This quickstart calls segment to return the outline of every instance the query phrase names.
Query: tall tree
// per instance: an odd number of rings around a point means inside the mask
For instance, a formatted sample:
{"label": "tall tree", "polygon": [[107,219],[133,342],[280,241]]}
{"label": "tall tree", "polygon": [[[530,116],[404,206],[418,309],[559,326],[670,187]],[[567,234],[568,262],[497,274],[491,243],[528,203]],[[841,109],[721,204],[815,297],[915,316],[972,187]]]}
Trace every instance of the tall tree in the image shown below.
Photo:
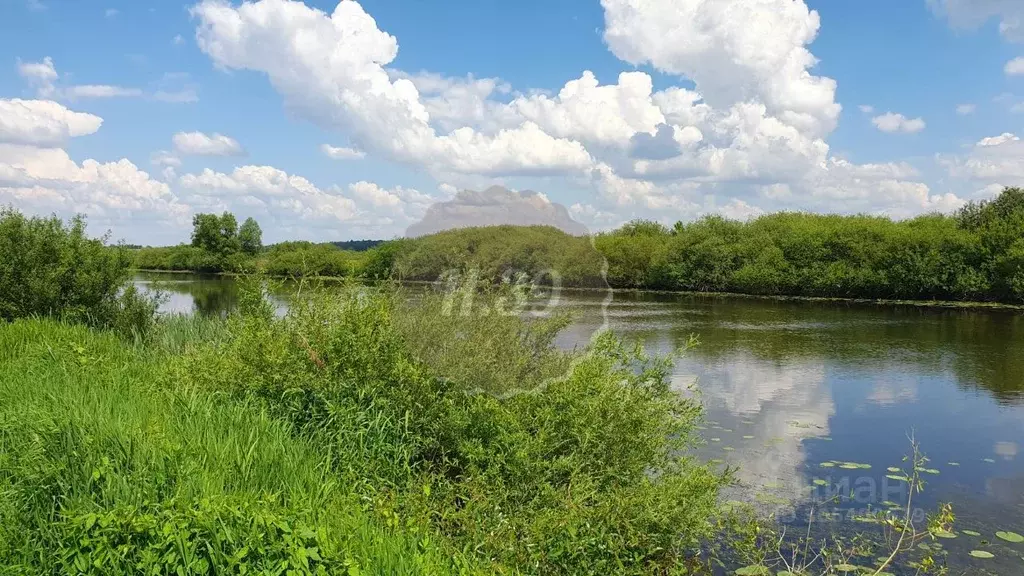
{"label": "tall tree", "polygon": [[225,254],[230,254],[238,252],[241,248],[238,233],[238,225],[236,217],[230,212],[225,211],[220,218],[220,230],[222,246],[221,252]]}
{"label": "tall tree", "polygon": [[192,245],[212,253],[223,255],[234,253],[240,250],[240,243],[238,235],[238,225],[235,216],[229,212],[225,212],[221,215],[203,213],[195,215],[193,219]]}
{"label": "tall tree", "polygon": [[254,255],[258,253],[262,248],[262,231],[258,223],[251,217],[245,220],[240,229],[238,235],[240,242],[241,250],[247,254]]}
{"label": "tall tree", "polygon": [[220,253],[221,247],[220,218],[215,214],[202,213],[194,215],[193,220],[192,246],[214,253]]}

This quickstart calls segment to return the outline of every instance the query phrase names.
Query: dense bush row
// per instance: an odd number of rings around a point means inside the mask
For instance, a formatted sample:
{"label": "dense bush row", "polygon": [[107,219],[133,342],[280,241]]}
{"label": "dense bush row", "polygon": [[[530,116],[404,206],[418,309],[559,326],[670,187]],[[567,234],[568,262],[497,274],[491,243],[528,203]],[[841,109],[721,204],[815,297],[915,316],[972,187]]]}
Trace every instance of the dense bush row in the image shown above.
{"label": "dense bush row", "polygon": [[319,275],[378,278],[390,276],[405,280],[435,280],[451,273],[474,274],[482,280],[501,281],[523,272],[540,283],[559,282],[564,286],[605,287],[602,272],[607,264],[607,284],[614,288],[880,299],[926,299],[1024,302],[1024,190],[1011,188],[992,201],[971,204],[952,216],[932,214],[901,221],[875,216],[848,216],[777,212],[744,223],[712,215],[688,224],[678,223],[670,229],[654,222],[636,221],[593,237],[574,237],[550,227],[501,226],[450,230],[420,238],[384,242],[364,252],[342,250],[331,244],[284,243],[254,255],[215,252],[194,246],[141,249],[135,253],[135,267],[146,269],[213,271],[262,270],[281,277]]}
{"label": "dense bush row", "polygon": [[1024,190],[1009,188],[993,201],[971,204],[953,216],[933,214],[899,222],[884,217],[775,213],[745,223],[712,216],[688,224],[678,223],[671,230],[654,222],[634,221],[616,230],[595,236],[592,248],[586,238],[575,238],[552,229],[507,227],[455,230],[416,240],[400,253],[395,270],[402,278],[433,279],[453,268],[476,268],[482,277],[496,280],[509,269],[537,275],[550,268],[560,273],[565,285],[589,285],[600,271],[600,263],[607,259],[607,279],[611,287],[752,294],[895,299],[931,299],[1024,302]]}
{"label": "dense bush row", "polygon": [[381,266],[377,261],[390,249],[387,244],[364,251],[343,250],[330,243],[286,242],[263,249],[254,255],[240,252],[221,254],[190,245],[183,245],[168,247],[149,247],[132,250],[133,265],[136,269],[147,270],[187,271],[207,273],[231,272],[238,273],[260,271],[274,276],[305,277],[313,276],[350,277],[374,276],[370,271]]}

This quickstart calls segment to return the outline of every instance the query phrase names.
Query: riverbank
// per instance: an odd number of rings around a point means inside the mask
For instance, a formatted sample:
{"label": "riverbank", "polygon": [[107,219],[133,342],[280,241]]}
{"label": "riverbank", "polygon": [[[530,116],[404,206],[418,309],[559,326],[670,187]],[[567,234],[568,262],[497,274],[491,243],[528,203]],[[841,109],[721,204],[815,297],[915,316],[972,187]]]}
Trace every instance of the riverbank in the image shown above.
{"label": "riverbank", "polygon": [[[640,294],[710,298],[727,298],[787,302],[828,303],[852,305],[912,307],[916,308],[937,309],[985,310],[1015,312],[1024,312],[1024,304],[1010,304],[994,302],[916,300],[899,300],[829,297],[748,294],[724,292],[703,292],[626,288],[594,288],[569,286],[560,288],[565,291],[585,293]],[[231,272],[201,273],[197,272],[171,270],[133,269],[135,273],[208,276],[219,276],[235,278],[246,277],[245,273]],[[305,280],[318,280],[342,283],[360,279],[342,276],[319,276]],[[438,281],[408,280],[399,284],[423,286],[437,285]],[[279,275],[270,277],[280,280],[291,280],[290,276]],[[501,285],[496,283],[490,285],[496,287]]]}

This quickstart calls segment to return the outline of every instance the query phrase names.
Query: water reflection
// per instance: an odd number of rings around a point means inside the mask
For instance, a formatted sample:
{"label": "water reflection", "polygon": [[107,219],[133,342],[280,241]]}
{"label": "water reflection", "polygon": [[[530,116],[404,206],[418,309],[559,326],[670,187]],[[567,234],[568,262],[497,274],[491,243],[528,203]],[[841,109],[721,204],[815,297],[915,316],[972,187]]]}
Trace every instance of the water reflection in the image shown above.
{"label": "water reflection", "polygon": [[823,363],[803,361],[787,364],[760,359],[750,352],[741,350],[733,354],[703,359],[699,353],[681,360],[679,370],[696,370],[703,402],[710,420],[706,436],[709,442],[703,451],[705,457],[722,459],[727,463],[739,466],[740,491],[735,497],[761,504],[777,514],[786,514],[809,495],[809,480],[805,474],[807,455],[803,445],[806,440],[829,437],[829,421],[836,408],[826,384],[826,371]]}

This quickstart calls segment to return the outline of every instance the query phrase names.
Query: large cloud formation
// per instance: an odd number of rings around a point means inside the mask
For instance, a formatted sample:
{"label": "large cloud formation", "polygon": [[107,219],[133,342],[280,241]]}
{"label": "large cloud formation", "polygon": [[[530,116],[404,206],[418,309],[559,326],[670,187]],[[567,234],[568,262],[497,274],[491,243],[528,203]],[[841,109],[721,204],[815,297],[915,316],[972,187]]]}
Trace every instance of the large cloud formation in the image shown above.
{"label": "large cloud formation", "polygon": [[[192,9],[198,46],[219,69],[251,71],[265,76],[291,114],[339,133],[343,148],[324,144],[319,150],[330,159],[401,161],[434,177],[443,187],[475,188],[493,205],[507,204],[506,188],[485,189],[492,184],[536,188],[553,195],[568,189],[578,194],[567,213],[591,227],[608,227],[633,216],[675,221],[713,212],[744,219],[775,209],[885,213],[899,217],[959,207],[964,200],[948,191],[933,192],[916,169],[905,163],[858,164],[837,156],[827,142],[841,115],[835,81],[816,72],[811,46],[821,28],[820,16],[802,0],[602,0],[605,44],[626,65],[651,66],[677,83],[660,89],[641,67],[603,80],[585,68],[552,90],[513,86],[501,79],[404,71],[393,67],[400,45],[354,0],[342,0],[329,13],[293,0],[262,0],[233,4],[220,0],[201,0]],[[242,156],[244,144],[221,134],[178,132],[169,151],[155,151],[151,159],[163,176],[154,179],[129,161],[75,163],[62,148],[70,140],[97,132],[103,119],[65,106],[75,98],[136,94],[132,89],[99,85],[64,86],[50,58],[37,62],[18,62],[18,72],[38,95],[38,100],[0,99],[0,199],[40,210],[83,211],[110,221],[152,220],[184,227],[195,211],[230,209],[271,219],[279,234],[308,237],[397,234],[423,218],[438,198],[408,187],[381,187],[369,181],[327,187],[267,165],[245,165],[221,172],[192,166],[198,156]],[[1019,140],[1004,134],[938,161],[977,198],[1021,178]],[[1005,0],[928,0],[957,26],[973,26],[994,17],[1007,40],[1021,39],[1022,3]],[[925,120],[890,114],[874,118],[880,131],[915,132],[925,128]]]}
{"label": "large cloud formation", "polygon": [[104,122],[98,116],[73,111],[54,101],[40,100],[0,99],[0,204],[12,204],[31,213],[56,213],[67,216],[76,213],[84,213],[107,225],[117,220],[134,219],[141,221],[179,222],[189,210],[177,200],[166,184],[155,180],[126,159],[105,163],[89,159],[77,164],[61,146],[70,139],[95,133]]}
{"label": "large cloud formation", "polygon": [[580,204],[580,214],[613,210],[673,218],[691,216],[707,209],[709,194],[721,197],[716,203],[756,212],[760,202],[776,206],[784,196],[788,207],[911,214],[958,204],[958,198],[934,194],[899,165],[857,166],[831,157],[826,138],[835,128],[842,107],[835,101],[836,81],[813,73],[816,60],[808,48],[820,29],[820,17],[801,0],[651,0],[641,3],[625,0],[601,0],[605,15],[604,37],[612,53],[628,64],[646,64],[694,85],[654,91],[652,77],[643,71],[624,72],[611,84],[602,84],[591,71],[583,71],[554,94],[533,90],[518,92],[497,78],[449,77],[427,72],[412,74],[389,67],[398,54],[398,40],[378,27],[374,19],[354,0],[341,1],[330,14],[293,0],[261,0],[233,6],[218,0],[205,0],[194,7],[198,45],[218,67],[263,72],[290,110],[309,121],[344,132],[359,150],[424,168],[441,181],[475,178],[545,176],[598,192],[594,199]]}

